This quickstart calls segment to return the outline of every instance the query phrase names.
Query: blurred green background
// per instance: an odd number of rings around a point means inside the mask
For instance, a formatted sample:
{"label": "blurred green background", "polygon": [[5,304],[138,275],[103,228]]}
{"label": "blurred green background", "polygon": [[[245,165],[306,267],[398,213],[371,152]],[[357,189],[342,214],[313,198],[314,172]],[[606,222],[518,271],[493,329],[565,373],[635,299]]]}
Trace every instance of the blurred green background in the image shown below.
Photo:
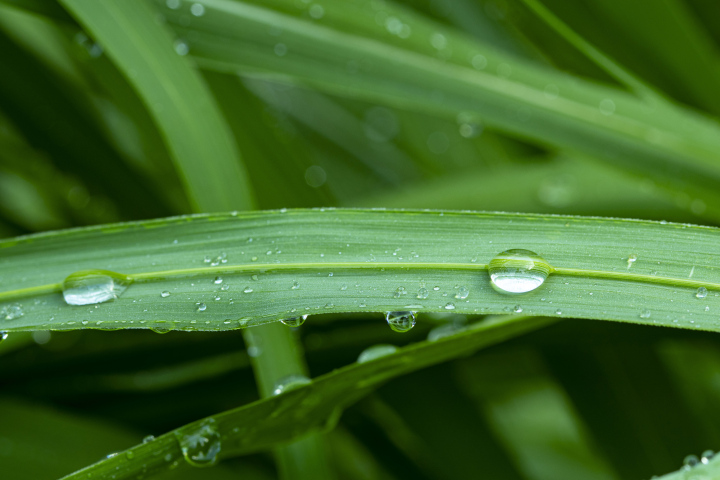
{"label": "blurred green background", "polygon": [[[542,0],[553,16],[539,15],[536,2],[517,0],[335,0],[211,1],[150,0],[143,2],[157,27],[175,39],[169,54],[187,58],[216,102],[241,155],[257,208],[335,207],[395,207],[613,216],[718,225],[720,204],[714,192],[720,169],[716,116],[720,114],[720,8],[715,0]],[[397,379],[346,411],[329,437],[330,457],[339,479],[489,479],[510,480],[641,479],[678,469],[686,455],[720,447],[720,341],[715,334],[568,319],[556,325],[465,358]],[[183,214],[193,210],[176,167],[171,132],[157,122],[163,111],[136,90],[133,73],[115,59],[59,2],[30,0],[0,0],[0,236],[9,237],[54,229]],[[14,334],[0,345],[0,477],[11,479],[55,479],[117,451],[201,417],[253,401],[259,397],[240,332],[158,334],[143,331]],[[440,321],[467,322],[463,316],[419,317],[418,327],[403,336],[391,331],[379,316],[317,317],[298,330],[313,377],[354,361],[362,350],[375,343],[406,344],[421,339]],[[640,122],[648,118],[690,145],[698,121],[710,152],[676,149],[668,154],[650,140],[629,140],[570,115],[555,123],[501,94],[516,85],[537,89],[540,103],[561,97],[572,87],[575,105],[599,103],[600,119],[619,111]],[[220,467],[164,478],[277,478],[270,453],[223,462]],[[478,100],[449,83],[460,61],[498,81],[498,100]],[[439,78],[393,71],[394,62],[415,60],[413,55],[441,66]],[[374,51],[361,42],[333,43],[335,30],[388,47]],[[588,44],[604,53],[611,67],[589,54]],[[262,24],[249,22],[258,11],[267,15]],[[643,98],[651,107],[636,106],[632,97]],[[398,60],[393,49],[412,53]],[[564,25],[579,37],[562,35]]]}

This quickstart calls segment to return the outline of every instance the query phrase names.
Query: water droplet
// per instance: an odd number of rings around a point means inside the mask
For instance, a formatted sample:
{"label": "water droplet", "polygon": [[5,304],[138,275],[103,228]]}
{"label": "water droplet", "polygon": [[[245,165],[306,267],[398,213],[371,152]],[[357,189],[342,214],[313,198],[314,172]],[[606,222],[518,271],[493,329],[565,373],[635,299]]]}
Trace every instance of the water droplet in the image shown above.
{"label": "water droplet", "polygon": [[438,286],[436,286],[434,287],[433,288],[434,291],[439,291],[440,289],[440,287]]}
{"label": "water droplet", "polygon": [[8,333],[4,331],[0,331],[0,343],[8,338]]}
{"label": "water droplet", "polygon": [[205,8],[202,4],[198,3],[194,3],[191,7],[190,10],[191,14],[197,17],[203,16],[205,12]]}
{"label": "water droplet", "polygon": [[161,327],[155,326],[157,327],[150,327],[150,330],[158,334],[164,334],[168,333],[173,330],[172,329],[171,327]]}
{"label": "water droplet", "polygon": [[636,254],[630,254],[627,259],[627,268],[630,269],[634,263],[635,262],[637,261],[638,257]]}
{"label": "water droplet", "polygon": [[255,281],[257,281],[259,278],[257,274],[255,274],[251,276],[251,279]]}
{"label": "water droplet", "polygon": [[698,465],[699,461],[698,457],[695,455],[689,455],[685,457],[683,461],[683,465],[688,469],[690,469]]}
{"label": "water droplet", "polygon": [[220,276],[216,276],[214,280],[214,284],[222,284],[223,280]]}
{"label": "water droplet", "polygon": [[324,16],[325,12],[324,8],[321,5],[317,4],[312,4],[309,9],[308,12],[311,18],[316,19],[320,19]]}
{"label": "water droplet", "polygon": [[127,288],[131,283],[126,276],[113,272],[101,270],[84,271],[76,272],[68,276],[63,282],[62,289],[65,302],[70,305],[86,305],[102,303],[114,300],[120,296]]}
{"label": "water droplet", "polygon": [[168,291],[164,291],[162,292],[161,293],[161,297],[166,298],[170,296],[172,294]]}
{"label": "water droplet", "polygon": [[174,42],[174,46],[175,52],[179,55],[184,56],[188,54],[189,52],[189,47],[187,43],[185,41],[181,40],[177,40]]}
{"label": "water droplet", "polygon": [[521,306],[520,305],[516,305],[513,309],[514,312],[517,313],[521,313],[523,310]]}
{"label": "water droplet", "polygon": [[295,281],[294,281],[291,287],[291,289],[295,290],[300,288],[300,286],[299,282]]}
{"label": "water droplet", "polygon": [[640,318],[641,318],[645,319],[650,318],[651,314],[650,310],[646,309],[643,309],[640,314]]}
{"label": "water droplet", "polygon": [[469,296],[469,292],[470,293],[468,288],[464,286],[460,286],[456,294],[455,293],[455,298],[460,299],[465,299]]}
{"label": "water droplet", "polygon": [[500,293],[519,294],[533,291],[543,284],[552,268],[542,257],[531,251],[522,249],[512,249],[500,253],[491,260],[488,266],[488,270],[493,288]]}
{"label": "water droplet", "polygon": [[0,310],[0,318],[7,320],[12,320],[23,316],[24,314],[22,309],[22,305],[18,303],[12,303],[14,304],[4,305]]}
{"label": "water droplet", "polygon": [[427,288],[423,287],[422,287],[418,290],[417,294],[417,298],[420,299],[427,299],[429,295],[429,292]]}
{"label": "water droplet", "polygon": [[221,290],[224,291],[228,291],[230,287],[230,285],[228,284],[224,284],[221,286]]}
{"label": "water droplet", "polygon": [[207,308],[206,304],[202,303],[196,303],[197,307],[197,311],[200,312],[204,312]]}
{"label": "water droplet", "polygon": [[701,455],[701,463],[705,464],[709,464],[710,460],[714,457],[715,453],[713,450],[705,450]]}
{"label": "water droplet", "polygon": [[128,460],[132,460],[134,457],[134,453],[131,451],[127,451],[125,454],[125,455]]}
{"label": "water droplet", "polygon": [[408,311],[400,311],[396,312],[386,312],[385,316],[388,324],[393,331],[402,333],[410,330],[416,325],[416,317],[415,319],[416,312]]}
{"label": "water droplet", "polygon": [[407,294],[407,290],[403,286],[399,286],[394,294],[394,298],[399,298],[404,295]]}
{"label": "water droplet", "polygon": [[272,395],[278,395],[298,388],[311,383],[310,379],[302,375],[290,375],[279,380],[275,383]]}
{"label": "water droplet", "polygon": [[340,289],[342,291],[346,291],[348,287],[347,285],[343,284]]}
{"label": "water droplet", "polygon": [[696,292],[696,294],[695,296],[700,299],[706,298],[708,293],[707,289],[704,287],[699,287]]}
{"label": "water droplet", "polygon": [[456,308],[454,304],[452,302],[449,302],[443,307],[447,310],[454,310]]}
{"label": "water droplet", "polygon": [[615,111],[616,106],[613,100],[609,99],[606,98],[601,101],[599,105],[599,109],[602,114],[607,115],[612,115]]}
{"label": "water droplet", "polygon": [[248,286],[249,287],[247,287],[242,291],[245,293],[252,293],[253,291],[253,289]]}
{"label": "water droplet", "polygon": [[189,428],[175,434],[181,448],[184,457],[188,464],[197,467],[205,467],[214,465],[217,461],[217,457],[221,449],[221,437],[215,425],[215,419],[209,419],[202,422],[199,426],[194,429]]}
{"label": "water droplet", "polygon": [[142,443],[144,444],[149,443],[155,440],[155,437],[152,435],[147,435],[147,436],[143,438]]}
{"label": "water droplet", "polygon": [[171,9],[178,9],[180,6],[180,0],[166,0],[166,6]]}
{"label": "water droplet", "polygon": [[387,344],[380,344],[369,347],[361,352],[357,359],[357,363],[364,363],[383,357],[393,354],[399,349],[396,346]]}
{"label": "water droplet", "polygon": [[290,327],[299,327],[304,323],[308,316],[307,314],[298,317],[294,317],[280,320],[282,323]]}

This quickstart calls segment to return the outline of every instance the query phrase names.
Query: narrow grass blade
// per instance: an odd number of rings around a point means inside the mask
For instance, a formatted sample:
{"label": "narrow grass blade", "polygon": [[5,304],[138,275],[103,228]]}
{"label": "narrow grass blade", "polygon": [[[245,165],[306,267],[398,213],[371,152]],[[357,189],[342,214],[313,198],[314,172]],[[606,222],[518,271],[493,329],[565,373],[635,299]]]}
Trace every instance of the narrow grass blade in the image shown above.
{"label": "narrow grass blade", "polygon": [[[182,54],[187,53],[179,40],[173,45],[174,40],[157,19],[155,13],[142,0],[116,1],[62,0],[62,4],[84,25],[128,78],[145,102],[167,140],[168,146],[186,185],[191,183],[196,186],[187,188],[192,202],[199,210],[230,210],[236,208],[249,209],[253,205],[251,188],[243,169],[234,141],[214,99],[198,74]],[[239,183],[229,185],[224,176],[234,179]],[[206,168],[209,161],[222,168]]]}
{"label": "narrow grass blade", "polygon": [[217,457],[224,458],[256,452],[280,443],[291,441],[308,433],[333,426],[343,408],[358,400],[391,378],[464,355],[552,323],[553,319],[526,317],[502,317],[479,323],[455,335],[433,341],[425,341],[399,349],[393,354],[362,363],[357,363],[316,378],[311,383],[283,394],[264,399],[243,407],[197,421],[158,437],[154,441],[136,446],[116,456],[90,466],[64,478],[64,480],[84,479],[88,473],[100,480],[114,478],[118,480],[133,478],[143,469],[143,473],[152,474],[166,471],[179,461],[186,466],[177,437],[192,435],[200,427],[211,424],[220,447]]}
{"label": "narrow grass blade", "polygon": [[[720,246],[717,228],[647,221],[515,214],[325,209],[182,217],[47,233],[0,242],[0,262],[4,276],[0,280],[0,331],[142,328],[216,331],[240,328],[307,314],[398,311],[447,312],[470,314],[514,313],[610,320],[718,331],[720,327],[715,311],[720,308],[720,273],[717,269]],[[538,253],[555,269],[541,287],[524,295],[501,294],[492,288],[486,265],[502,251],[520,248]],[[63,280],[75,272],[74,279],[84,281],[91,270],[90,279],[113,279],[113,287],[99,304],[67,305],[61,293]]]}

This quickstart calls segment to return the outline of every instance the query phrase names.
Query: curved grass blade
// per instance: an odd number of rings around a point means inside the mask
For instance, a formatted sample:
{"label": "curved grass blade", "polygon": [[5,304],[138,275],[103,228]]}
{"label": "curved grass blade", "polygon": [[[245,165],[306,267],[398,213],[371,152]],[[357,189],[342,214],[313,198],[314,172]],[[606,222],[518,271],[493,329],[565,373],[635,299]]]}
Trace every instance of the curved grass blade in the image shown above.
{"label": "curved grass blade", "polygon": [[[576,150],[641,173],[653,172],[662,181],[703,200],[705,207],[717,217],[720,200],[714,185],[720,180],[717,158],[720,148],[718,123],[693,112],[659,100],[649,103],[618,89],[605,87],[545,68],[493,49],[389,4],[374,9],[372,3],[327,2],[324,6],[324,15],[319,20],[285,0],[252,3],[221,0],[202,0],[204,15],[184,22],[186,3],[176,11],[162,10],[177,33],[190,39],[190,50],[203,68],[298,83],[338,95],[359,98],[410,109],[455,116],[460,112],[468,112],[488,125],[547,146]],[[698,190],[688,191],[683,182],[692,182]],[[386,18],[385,24],[377,25],[376,18]]]}
{"label": "curved grass blade", "polygon": [[[720,307],[720,242],[717,228],[648,221],[492,213],[321,209],[193,216],[77,229],[16,238],[0,242],[0,313],[0,331],[140,328],[214,331],[240,328],[307,314],[392,311],[449,312],[472,314],[512,313],[610,320],[717,331],[720,327],[716,312]],[[516,248],[534,251],[555,268],[542,286],[524,295],[501,294],[491,288],[486,265],[500,252]],[[66,304],[61,293],[63,280],[72,273],[74,281],[113,282],[113,288],[86,305]]]}
{"label": "curved grass blade", "polygon": [[149,475],[186,465],[177,438],[195,434],[202,426],[211,425],[219,444],[218,459],[227,458],[259,451],[296,439],[310,432],[334,426],[343,408],[362,398],[384,382],[397,376],[468,354],[552,323],[554,319],[519,316],[488,319],[454,335],[432,341],[421,342],[399,349],[393,354],[367,362],[353,364],[314,379],[311,383],[279,395],[260,400],[251,404],[191,423],[161,436],[150,442],[140,445],[67,476],[63,480],[85,479],[88,473],[95,479],[129,479],[140,473]]}
{"label": "curved grass blade", "polygon": [[[231,133],[207,87],[188,61],[176,52],[186,53],[179,42],[174,49],[172,37],[159,22],[154,12],[141,0],[115,1],[62,0],[62,4],[84,25],[123,72],[142,98],[167,140],[167,145],[185,183],[191,201],[198,210],[207,210],[206,205],[212,205],[214,210],[229,210],[235,208],[250,209],[253,203],[250,185],[243,170]],[[219,168],[206,168],[205,162],[211,162]],[[238,180],[238,184],[227,182],[225,176]]]}

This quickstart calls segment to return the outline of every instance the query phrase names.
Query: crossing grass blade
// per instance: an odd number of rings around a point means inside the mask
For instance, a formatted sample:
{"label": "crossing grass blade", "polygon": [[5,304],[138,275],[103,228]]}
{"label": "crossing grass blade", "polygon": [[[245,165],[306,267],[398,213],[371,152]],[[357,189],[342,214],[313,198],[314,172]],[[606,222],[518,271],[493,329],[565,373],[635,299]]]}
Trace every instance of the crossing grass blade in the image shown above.
{"label": "crossing grass blade", "polygon": [[[490,213],[321,209],[190,216],[47,233],[0,242],[0,260],[4,274],[0,282],[0,331],[146,328],[158,330],[215,331],[241,328],[308,314],[393,311],[448,312],[471,314],[512,313],[609,320],[717,331],[720,325],[714,313],[720,302],[720,272],[717,268],[720,245],[717,228],[633,220]],[[499,253],[512,248],[528,249],[542,256],[555,270],[540,288],[524,295],[505,295],[492,289],[486,265]],[[113,271],[117,281],[132,284],[113,301],[80,306],[66,304],[61,294],[63,279],[77,271]]]}
{"label": "crossing grass blade", "polygon": [[191,468],[184,460],[178,439],[197,433],[199,428],[211,424],[217,435],[220,448],[219,458],[227,458],[263,450],[277,444],[291,441],[308,433],[333,427],[343,409],[366,395],[385,382],[397,376],[471,353],[513,337],[553,323],[553,319],[523,316],[491,318],[434,341],[424,341],[399,349],[395,353],[362,363],[353,364],[314,379],[311,383],[272,397],[266,398],[242,407],[199,420],[158,437],[154,440],[134,447],[63,478],[67,480],[85,479],[89,473],[96,479],[128,479],[140,474],[151,475],[177,468]]}

